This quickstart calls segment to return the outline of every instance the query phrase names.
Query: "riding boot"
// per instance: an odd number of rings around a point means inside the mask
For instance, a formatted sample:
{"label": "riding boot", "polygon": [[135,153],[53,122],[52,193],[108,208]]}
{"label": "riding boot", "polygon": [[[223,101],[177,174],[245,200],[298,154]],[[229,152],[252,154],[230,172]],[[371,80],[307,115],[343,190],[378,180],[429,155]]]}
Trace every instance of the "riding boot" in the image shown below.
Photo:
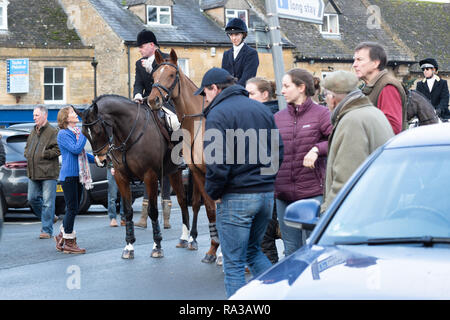
{"label": "riding boot", "polygon": [[171,200],[163,200],[162,204],[163,210],[164,225],[164,229],[170,229],[171,227],[170,222],[169,224],[170,214],[172,204]]}
{"label": "riding boot", "polygon": [[142,207],[141,216],[138,222],[135,223],[134,226],[142,228],[147,228],[147,223],[148,213],[147,208],[148,210],[148,199],[144,199],[142,203]]}

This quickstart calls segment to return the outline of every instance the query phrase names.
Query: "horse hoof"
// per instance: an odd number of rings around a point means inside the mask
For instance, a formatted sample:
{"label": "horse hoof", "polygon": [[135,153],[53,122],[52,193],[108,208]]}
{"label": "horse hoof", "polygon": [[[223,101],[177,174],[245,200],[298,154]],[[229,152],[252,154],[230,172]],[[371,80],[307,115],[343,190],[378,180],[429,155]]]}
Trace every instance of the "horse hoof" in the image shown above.
{"label": "horse hoof", "polygon": [[123,250],[122,255],[122,259],[134,259],[134,250]]}
{"label": "horse hoof", "polygon": [[152,258],[160,258],[164,257],[163,250],[161,249],[153,249],[151,255]]}
{"label": "horse hoof", "polygon": [[195,241],[191,242],[190,242],[188,246],[188,250],[190,250],[194,251],[198,250],[198,243]]}
{"label": "horse hoof", "polygon": [[180,240],[180,242],[178,242],[177,247],[178,248],[187,248],[188,244],[187,240]]}
{"label": "horse hoof", "polygon": [[212,255],[206,254],[204,258],[201,260],[203,263],[207,263],[211,264],[215,262],[216,259],[216,255]]}

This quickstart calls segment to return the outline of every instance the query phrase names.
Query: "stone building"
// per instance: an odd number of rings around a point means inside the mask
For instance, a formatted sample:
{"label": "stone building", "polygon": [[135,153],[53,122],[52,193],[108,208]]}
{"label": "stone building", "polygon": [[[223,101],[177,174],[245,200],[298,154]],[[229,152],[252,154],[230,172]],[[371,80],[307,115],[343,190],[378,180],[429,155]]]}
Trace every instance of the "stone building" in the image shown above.
{"label": "stone building", "polygon": [[93,96],[94,73],[91,64],[94,54],[93,48],[85,45],[71,26],[65,13],[55,0],[39,0],[39,7],[33,0],[0,0],[1,17],[0,26],[0,125],[4,126],[13,122],[32,121],[32,111],[34,106],[38,104],[45,104],[49,109],[50,119],[54,121],[60,106],[69,103],[81,107],[89,103]]}
{"label": "stone building", "polygon": [[[205,1],[200,5],[198,0],[173,1],[169,0],[59,0],[66,13],[70,15],[71,10],[78,8],[76,29],[78,34],[85,44],[95,46],[95,58],[98,62],[97,69],[97,82],[98,94],[114,93],[131,98],[135,72],[135,62],[141,57],[135,43],[138,32],[145,28],[153,31],[157,38],[162,51],[168,53],[172,48],[176,51],[181,69],[199,86],[203,75],[210,67],[220,67],[224,51],[230,48],[231,44],[225,33],[224,28],[228,18],[239,13],[244,13],[250,26],[256,22],[261,23],[261,19],[245,1],[211,1],[204,7]],[[268,50],[259,53],[260,63],[258,74],[273,79],[272,57]],[[285,40],[284,45],[284,58],[288,68],[293,66],[292,53],[293,45]],[[254,47],[258,46],[256,34],[250,30],[247,43]]]}

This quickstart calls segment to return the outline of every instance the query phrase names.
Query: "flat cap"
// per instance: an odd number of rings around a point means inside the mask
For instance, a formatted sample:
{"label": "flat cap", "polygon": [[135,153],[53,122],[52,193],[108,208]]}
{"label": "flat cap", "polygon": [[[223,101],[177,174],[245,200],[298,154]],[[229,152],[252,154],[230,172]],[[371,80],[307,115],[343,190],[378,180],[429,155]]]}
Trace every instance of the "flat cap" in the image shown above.
{"label": "flat cap", "polygon": [[227,70],[215,67],[207,71],[203,77],[202,81],[201,86],[194,94],[195,95],[199,95],[199,94],[203,95],[204,88],[213,84],[219,84],[226,83],[232,80],[233,78],[232,76]]}
{"label": "flat cap", "polygon": [[339,70],[327,75],[324,81],[323,87],[328,90],[334,93],[348,93],[356,89],[359,81],[355,74],[347,71]]}

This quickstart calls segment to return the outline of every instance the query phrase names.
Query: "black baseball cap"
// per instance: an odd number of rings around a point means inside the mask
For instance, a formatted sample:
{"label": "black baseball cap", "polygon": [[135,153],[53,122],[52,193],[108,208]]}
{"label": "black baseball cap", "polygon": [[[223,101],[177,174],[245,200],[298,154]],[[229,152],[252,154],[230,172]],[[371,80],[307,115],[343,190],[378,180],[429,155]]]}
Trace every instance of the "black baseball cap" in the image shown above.
{"label": "black baseball cap", "polygon": [[226,70],[221,68],[214,67],[206,72],[202,80],[201,87],[193,94],[196,95],[204,95],[204,88],[213,84],[219,84],[226,83],[233,79],[232,75]]}

